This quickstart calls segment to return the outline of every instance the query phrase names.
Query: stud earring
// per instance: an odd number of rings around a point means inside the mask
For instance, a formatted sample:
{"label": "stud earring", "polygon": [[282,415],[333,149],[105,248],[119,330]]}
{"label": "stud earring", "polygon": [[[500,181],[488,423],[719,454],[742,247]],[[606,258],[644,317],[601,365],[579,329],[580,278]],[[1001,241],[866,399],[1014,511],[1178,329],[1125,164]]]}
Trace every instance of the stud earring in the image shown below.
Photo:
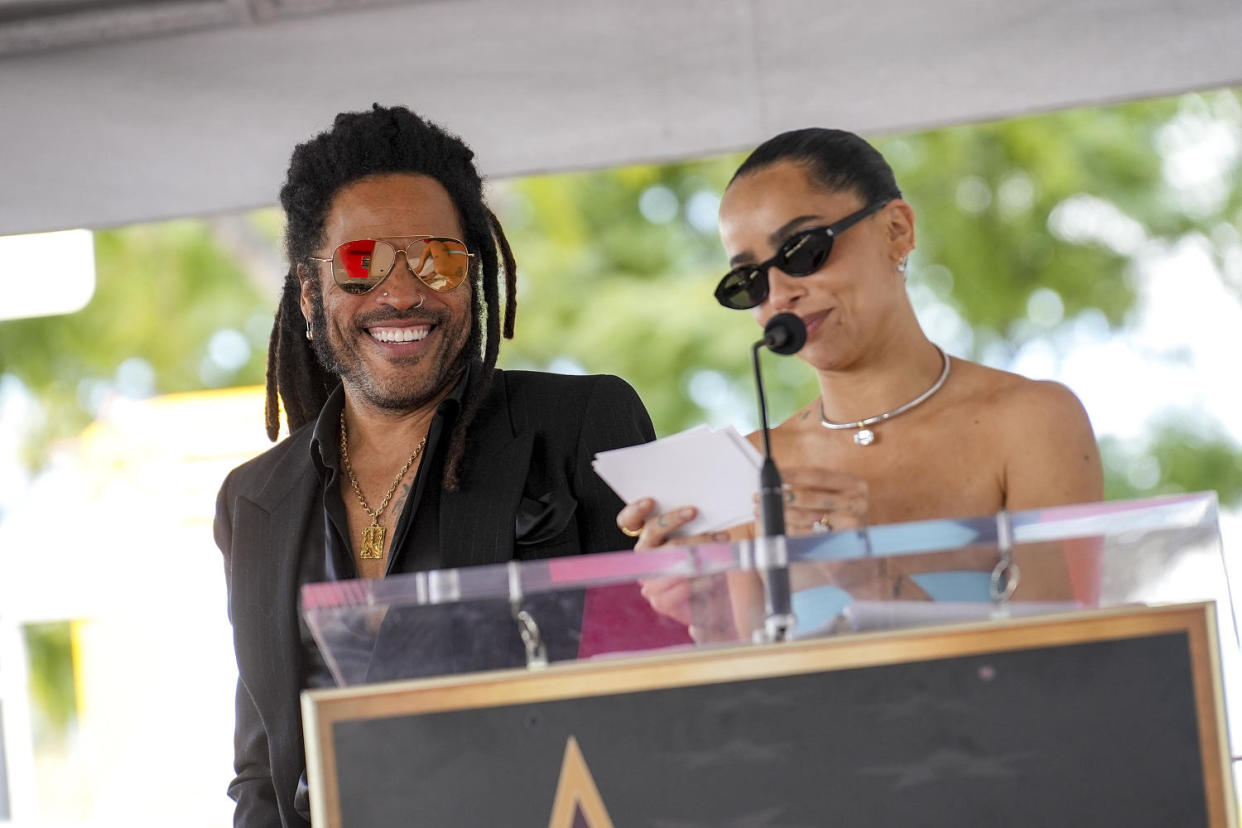
{"label": "stud earring", "polygon": [[898,272],[903,274],[907,273],[909,257],[907,256],[897,263],[896,268]]}
{"label": "stud earring", "polygon": [[306,321],[306,331],[305,335],[307,340],[313,340],[313,334],[310,320],[308,318]]}

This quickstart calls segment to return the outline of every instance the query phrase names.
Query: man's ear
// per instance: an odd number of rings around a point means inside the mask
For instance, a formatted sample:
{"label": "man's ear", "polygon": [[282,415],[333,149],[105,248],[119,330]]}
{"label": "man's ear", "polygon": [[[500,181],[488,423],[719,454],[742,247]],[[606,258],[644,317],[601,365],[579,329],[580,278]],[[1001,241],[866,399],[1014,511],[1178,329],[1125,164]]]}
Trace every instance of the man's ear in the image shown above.
{"label": "man's ear", "polygon": [[308,321],[312,319],[312,304],[310,279],[315,278],[314,275],[307,271],[304,265],[300,264],[296,266],[296,272],[300,285],[300,297],[299,302],[304,319]]}
{"label": "man's ear", "polygon": [[915,247],[914,212],[910,204],[903,199],[894,199],[885,209],[883,214],[890,250],[889,255],[895,263],[904,261]]}

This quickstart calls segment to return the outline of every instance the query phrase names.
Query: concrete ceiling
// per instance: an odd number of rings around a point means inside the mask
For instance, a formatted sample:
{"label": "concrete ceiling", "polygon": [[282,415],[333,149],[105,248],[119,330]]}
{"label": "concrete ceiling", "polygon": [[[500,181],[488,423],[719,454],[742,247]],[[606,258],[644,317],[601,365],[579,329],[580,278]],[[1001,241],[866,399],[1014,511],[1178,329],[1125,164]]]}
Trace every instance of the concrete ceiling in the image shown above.
{"label": "concrete ceiling", "polygon": [[475,149],[482,169],[492,177],[695,156],[748,147],[782,129],[819,123],[875,134],[1242,83],[1242,3],[1237,0],[1125,0],[871,0],[849,3],[796,0],[427,0],[406,3],[339,0],[0,0],[0,234],[111,225],[273,204],[292,146],[328,126],[335,112],[382,103],[404,103],[461,134]]}

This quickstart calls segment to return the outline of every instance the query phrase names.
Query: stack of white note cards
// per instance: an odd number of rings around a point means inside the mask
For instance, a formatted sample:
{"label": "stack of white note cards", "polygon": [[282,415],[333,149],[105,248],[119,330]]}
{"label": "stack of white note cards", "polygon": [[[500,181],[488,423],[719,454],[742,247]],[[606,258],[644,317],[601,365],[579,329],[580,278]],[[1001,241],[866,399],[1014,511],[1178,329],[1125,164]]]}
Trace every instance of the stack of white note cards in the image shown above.
{"label": "stack of white note cards", "polygon": [[696,507],[700,514],[676,534],[689,535],[719,531],[754,519],[754,496],[758,489],[758,476],[763,456],[732,426],[718,429],[699,426],[650,443],[597,453],[593,466],[597,473],[627,503],[646,497],[654,498],[657,514],[688,506]]}

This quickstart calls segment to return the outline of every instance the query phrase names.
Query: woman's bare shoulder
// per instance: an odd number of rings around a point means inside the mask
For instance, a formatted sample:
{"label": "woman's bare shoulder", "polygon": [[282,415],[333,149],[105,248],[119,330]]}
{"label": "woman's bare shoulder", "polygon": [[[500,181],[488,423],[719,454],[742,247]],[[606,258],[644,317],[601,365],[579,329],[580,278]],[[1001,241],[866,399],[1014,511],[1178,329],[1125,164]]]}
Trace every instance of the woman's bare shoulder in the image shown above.
{"label": "woman's bare shoulder", "polygon": [[1033,416],[1084,416],[1082,405],[1077,396],[1066,386],[1056,381],[1031,379],[1021,375],[966,360],[955,359],[953,367],[960,380],[960,394],[979,406],[989,409],[995,416],[1007,420],[1011,418],[1024,419]]}
{"label": "woman's bare shoulder", "polygon": [[1030,379],[1014,373],[962,361],[960,374],[965,400],[987,416],[993,427],[992,451],[1003,460],[1003,476],[1007,507],[1013,509],[1098,500],[1102,498],[1102,474],[1097,446],[1086,410],[1078,398],[1070,389],[1058,382]]}

